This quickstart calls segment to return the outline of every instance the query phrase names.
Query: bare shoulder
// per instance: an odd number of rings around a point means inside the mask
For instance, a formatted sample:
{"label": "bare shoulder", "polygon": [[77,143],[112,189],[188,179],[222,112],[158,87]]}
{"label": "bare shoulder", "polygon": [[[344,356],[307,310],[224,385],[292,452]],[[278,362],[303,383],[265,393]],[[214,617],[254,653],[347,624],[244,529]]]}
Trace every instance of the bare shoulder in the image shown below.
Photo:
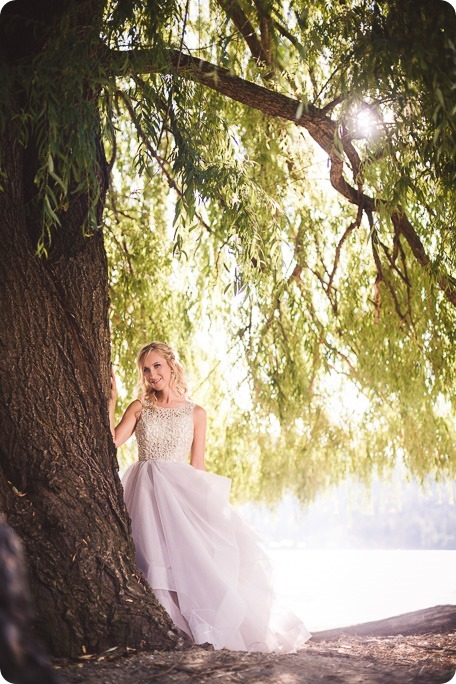
{"label": "bare shoulder", "polygon": [[142,411],[143,407],[142,403],[138,398],[130,403],[125,412],[125,415],[134,415],[136,419],[138,418]]}
{"label": "bare shoulder", "polygon": [[206,419],[206,411],[202,406],[195,404],[194,409],[194,417],[196,421],[201,421]]}

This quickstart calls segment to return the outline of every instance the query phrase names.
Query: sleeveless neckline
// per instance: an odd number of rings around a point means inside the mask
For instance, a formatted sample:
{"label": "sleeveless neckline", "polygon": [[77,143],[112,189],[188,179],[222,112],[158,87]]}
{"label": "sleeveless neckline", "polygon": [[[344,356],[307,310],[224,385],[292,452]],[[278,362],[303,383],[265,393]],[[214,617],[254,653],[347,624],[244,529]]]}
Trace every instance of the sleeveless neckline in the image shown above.
{"label": "sleeveless neckline", "polygon": [[180,406],[167,408],[153,405],[145,406],[140,415],[135,428],[135,432],[138,448],[138,460],[143,461],[171,461],[187,463],[189,458],[194,434],[193,411],[196,404],[187,402]]}
{"label": "sleeveless neckline", "polygon": [[142,409],[152,410],[159,409],[166,411],[176,411],[190,407],[193,409],[196,405],[194,402],[187,401],[187,402],[178,406],[172,407],[166,407],[154,404],[147,402],[142,403]]}
{"label": "sleeveless neckline", "polygon": [[193,407],[195,405],[191,402],[187,402],[184,404],[182,404],[178,406],[172,407],[167,407],[158,405],[154,405],[148,406],[148,408],[157,409],[161,409],[166,411],[177,410],[191,406]]}

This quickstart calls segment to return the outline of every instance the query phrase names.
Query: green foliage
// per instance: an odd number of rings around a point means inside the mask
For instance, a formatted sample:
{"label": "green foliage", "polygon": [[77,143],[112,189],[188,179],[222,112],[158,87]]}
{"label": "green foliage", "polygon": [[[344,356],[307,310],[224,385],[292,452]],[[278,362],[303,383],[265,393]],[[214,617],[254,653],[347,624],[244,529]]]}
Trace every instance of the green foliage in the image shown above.
{"label": "green foliage", "polygon": [[[152,339],[164,339],[177,347],[193,381],[195,399],[207,407],[210,420],[208,466],[235,479],[237,497],[277,500],[288,489],[306,503],[321,489],[353,473],[367,480],[376,471],[386,471],[401,459],[417,477],[455,475],[455,309],[442,282],[454,290],[455,218],[456,84],[455,16],[447,2],[347,0],[343,2],[239,3],[264,51],[253,55],[239,29],[216,3],[132,2],[107,2],[103,23],[82,37],[66,14],[59,31],[51,35],[30,71],[18,66],[14,81],[8,71],[0,105],[6,111],[13,83],[20,81],[28,96],[18,121],[23,145],[34,135],[40,161],[35,178],[43,219],[39,251],[45,252],[67,204],[83,193],[90,201],[85,231],[97,229],[94,218],[100,195],[98,133],[113,164],[104,222],[110,270],[114,359],[125,390],[123,407],[134,394],[135,374],[133,361],[139,346]],[[227,68],[232,73],[295,99],[299,114],[318,106],[327,149],[332,134],[347,182],[367,198],[363,210],[351,204],[329,184],[330,160],[301,127],[242,105],[177,72],[168,62],[168,47]],[[150,69],[135,68],[126,51],[139,51]],[[405,214],[414,232],[409,239],[396,223]]]}
{"label": "green foliage", "polygon": [[34,171],[35,199],[27,209],[31,221],[36,222],[35,215],[40,216],[37,247],[37,255],[47,255],[52,239],[52,231],[61,225],[62,216],[67,210],[70,202],[83,195],[87,198],[87,213],[82,229],[87,236],[98,229],[96,210],[100,197],[99,145],[93,130],[98,118],[98,104],[99,80],[91,78],[91,71],[100,61],[96,26],[81,36],[73,11],[61,16],[57,26],[45,26],[37,23],[35,29],[43,32],[42,38],[43,48],[30,62],[22,60],[9,69],[2,65],[9,78],[2,80],[1,117],[3,128],[8,124],[15,126],[18,142],[31,151],[29,162]]}
{"label": "green foliage", "polygon": [[[294,44],[276,33],[275,55],[285,67],[274,78],[281,90],[323,106],[343,95],[342,103],[336,104],[334,120],[353,128],[355,108],[364,105],[373,116],[375,135],[351,130],[361,156],[364,190],[383,202],[372,224],[364,220],[341,242],[355,215],[325,184],[327,163],[294,127],[243,107],[197,85],[154,78],[155,89],[172,87],[172,107],[168,107],[168,134],[153,142],[179,188],[174,236],[167,230],[167,252],[180,258],[174,262],[183,282],[193,270],[192,289],[180,287],[193,318],[182,327],[176,307],[171,334],[183,341],[187,363],[202,383],[198,391],[213,411],[209,448],[209,465],[235,477],[237,495],[275,501],[288,489],[306,503],[319,490],[352,473],[368,480],[374,471],[388,471],[399,458],[417,475],[454,473],[454,346],[455,312],[435,283],[441,268],[453,268],[454,234],[449,227],[455,222],[451,164],[438,164],[454,147],[451,112],[453,46],[438,17],[421,11],[418,24],[410,22],[411,5],[346,3],[332,6],[314,2],[305,14],[292,10],[288,23],[296,40]],[[241,39],[201,11],[196,22],[198,45],[212,45],[196,53],[261,83],[262,75],[247,58]],[[427,269],[416,263],[410,247],[393,232],[389,214],[400,205],[407,213],[433,260]],[[213,341],[213,330],[223,331],[225,346],[233,349],[223,364],[205,345],[201,327]],[[146,83],[136,95],[136,109],[144,108]],[[222,374],[230,376],[230,363],[236,370],[230,392]],[[275,5],[273,17],[285,25],[281,9]],[[224,412],[220,396],[231,397],[229,410]],[[163,101],[171,102],[171,91],[162,94]],[[212,364],[220,372],[207,374]],[[446,46],[443,63],[440,47]]]}

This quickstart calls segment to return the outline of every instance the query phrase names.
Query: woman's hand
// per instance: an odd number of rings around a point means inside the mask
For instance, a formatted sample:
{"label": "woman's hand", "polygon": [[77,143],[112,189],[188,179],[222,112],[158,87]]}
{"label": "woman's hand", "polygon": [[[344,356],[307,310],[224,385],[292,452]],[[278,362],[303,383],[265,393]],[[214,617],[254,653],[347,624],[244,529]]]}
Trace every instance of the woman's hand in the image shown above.
{"label": "woman's hand", "polygon": [[116,378],[113,370],[111,368],[111,382],[109,402],[109,407],[108,405],[109,413],[109,418],[110,428],[113,440],[114,442],[115,440],[114,415],[117,395]]}
{"label": "woman's hand", "polygon": [[116,378],[113,370],[111,370],[111,381],[110,398],[109,402],[111,406],[115,407],[117,395]]}

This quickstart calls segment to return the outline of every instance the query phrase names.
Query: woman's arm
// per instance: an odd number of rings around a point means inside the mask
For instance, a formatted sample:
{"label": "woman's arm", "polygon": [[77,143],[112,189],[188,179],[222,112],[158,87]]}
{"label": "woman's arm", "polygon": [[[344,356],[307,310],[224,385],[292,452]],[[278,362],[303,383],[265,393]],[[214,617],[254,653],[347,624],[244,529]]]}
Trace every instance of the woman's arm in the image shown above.
{"label": "woman's arm", "polygon": [[206,412],[201,406],[195,406],[193,415],[194,421],[194,437],[191,449],[191,455],[190,464],[195,468],[203,470],[205,469],[204,460],[206,437]]}
{"label": "woman's arm", "polygon": [[141,412],[142,408],[141,402],[138,400],[133,401],[128,407],[118,425],[114,428],[114,414],[117,394],[115,376],[113,372],[111,374],[111,391],[109,405],[109,413],[111,433],[114,443],[117,448],[127,441],[132,434],[136,426],[137,421]]}
{"label": "woman's arm", "polygon": [[127,408],[120,422],[114,429],[113,440],[117,448],[119,447],[127,441],[133,433],[142,410],[142,406],[140,400],[134,400]]}

